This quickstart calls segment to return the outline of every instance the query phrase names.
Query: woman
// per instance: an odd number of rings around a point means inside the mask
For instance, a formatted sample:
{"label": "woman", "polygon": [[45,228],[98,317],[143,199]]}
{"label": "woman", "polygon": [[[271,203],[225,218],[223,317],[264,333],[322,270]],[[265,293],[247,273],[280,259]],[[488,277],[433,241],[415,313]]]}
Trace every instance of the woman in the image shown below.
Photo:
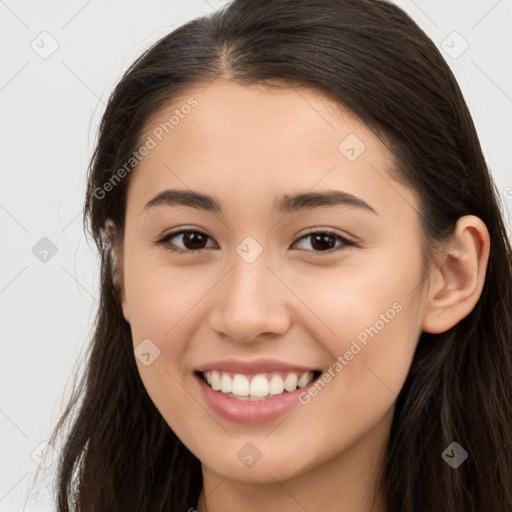
{"label": "woman", "polygon": [[434,44],[400,8],[381,0],[290,1],[236,0],[217,13],[191,21],[160,40],[134,63],[117,86],[107,106],[90,170],[84,214],[101,255],[101,298],[87,372],[51,438],[55,439],[76,409],[59,465],[59,510],[124,511],[330,510],[387,512],[512,510],[511,249],[494,187],[468,109],[453,75]]}

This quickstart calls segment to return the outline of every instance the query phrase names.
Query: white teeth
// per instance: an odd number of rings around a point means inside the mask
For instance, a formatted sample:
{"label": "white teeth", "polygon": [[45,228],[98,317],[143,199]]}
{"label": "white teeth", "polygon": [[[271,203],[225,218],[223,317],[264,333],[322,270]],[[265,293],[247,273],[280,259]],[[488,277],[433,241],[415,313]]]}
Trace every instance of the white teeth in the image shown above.
{"label": "white teeth", "polygon": [[281,394],[282,393],[284,389],[284,385],[283,380],[280,375],[274,375],[271,379],[269,383],[269,393],[273,395]]}
{"label": "white teeth", "polygon": [[241,397],[260,399],[270,396],[275,396],[281,394],[285,391],[292,392],[298,388],[302,388],[312,381],[314,374],[308,371],[299,376],[293,372],[287,374],[285,380],[278,374],[274,374],[269,381],[264,374],[255,375],[250,382],[246,375],[240,374],[235,374],[233,379],[229,373],[214,371],[208,371],[203,373],[206,380],[213,390],[222,392],[236,398]]}
{"label": "white teeth", "polygon": [[264,397],[268,395],[269,391],[269,383],[267,379],[264,375],[255,375],[251,381],[250,386],[250,396],[259,397]]}
{"label": "white teeth", "polygon": [[305,386],[311,381],[313,377],[313,373],[311,372],[306,372],[298,379],[298,383],[297,384],[299,388],[303,388]]}
{"label": "white teeth", "polygon": [[224,393],[228,393],[232,392],[232,381],[228,374],[223,374],[220,381],[220,390]]}
{"label": "white teeth", "polygon": [[[240,374],[236,374],[233,379],[232,384],[232,393],[239,396],[249,396],[250,392],[250,388],[249,381],[244,375]],[[231,380],[228,374],[224,374],[227,378]]]}
{"label": "white teeth", "polygon": [[217,391],[221,389],[220,376],[218,372],[214,371],[212,372],[211,373],[211,386],[213,390]]}
{"label": "white teeth", "polygon": [[297,374],[293,373],[289,373],[291,374],[288,374],[284,381],[284,389],[289,392],[295,391],[297,389],[297,385],[298,379]]}

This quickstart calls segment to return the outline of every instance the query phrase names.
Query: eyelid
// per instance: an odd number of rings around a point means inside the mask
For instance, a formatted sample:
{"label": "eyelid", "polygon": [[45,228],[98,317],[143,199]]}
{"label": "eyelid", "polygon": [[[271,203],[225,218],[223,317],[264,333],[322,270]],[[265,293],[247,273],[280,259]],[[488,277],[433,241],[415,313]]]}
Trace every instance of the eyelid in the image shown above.
{"label": "eyelid", "polygon": [[339,233],[331,228],[313,228],[299,235],[292,245],[295,245],[302,240],[308,236],[315,234],[327,234],[333,236],[336,240],[341,242],[341,245],[331,249],[324,251],[317,251],[305,250],[305,252],[310,253],[314,256],[320,256],[325,255],[325,256],[339,252],[342,249],[353,247],[358,247],[358,243],[354,240],[346,236]]}
{"label": "eyelid", "polygon": [[[182,227],[176,230],[177,231],[172,231],[164,235],[159,239],[155,243],[154,241],[155,245],[165,245],[169,243],[169,239],[176,237],[185,233],[198,233],[204,236],[209,239],[213,240],[213,238],[202,230],[195,228]],[[191,254],[203,251],[206,248],[192,250],[173,247],[167,247],[168,250],[179,253],[186,253]]]}
{"label": "eyelid", "polygon": [[[302,250],[315,256],[328,255],[337,252],[341,249],[359,246],[358,242],[346,236],[339,233],[332,228],[310,228],[309,230],[298,235],[292,244],[295,245],[308,236],[315,234],[326,234],[331,235],[342,243],[340,246],[324,251]],[[164,235],[154,243],[157,245],[162,245],[172,252],[184,254],[195,254],[211,248],[191,249],[183,249],[165,245],[170,243],[169,240],[170,239],[183,234],[193,232],[204,236],[209,239],[213,240],[213,237],[200,229],[189,227],[183,227]]]}
{"label": "eyelid", "polygon": [[357,241],[348,235],[339,232],[333,228],[323,228],[308,228],[308,230],[299,234],[297,240],[298,240],[308,235],[319,233],[326,234],[331,234],[335,236],[339,237],[343,239],[348,243],[357,243]]}

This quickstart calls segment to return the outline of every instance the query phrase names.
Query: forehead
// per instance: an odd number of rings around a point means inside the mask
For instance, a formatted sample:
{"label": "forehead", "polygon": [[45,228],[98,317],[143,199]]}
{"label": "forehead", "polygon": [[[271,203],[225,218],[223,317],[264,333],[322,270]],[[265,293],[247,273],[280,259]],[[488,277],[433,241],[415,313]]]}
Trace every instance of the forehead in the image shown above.
{"label": "forehead", "polygon": [[[224,154],[240,155],[242,150],[248,155],[258,155],[260,159],[268,155],[274,158],[304,153],[298,143],[306,144],[303,150],[326,149],[337,153],[340,138],[345,132],[357,134],[361,140],[374,139],[375,135],[346,108],[316,89],[301,87],[272,87],[260,85],[242,85],[229,81],[220,79],[208,84],[194,87],[154,114],[146,124],[146,134],[152,133],[160,127],[164,129],[163,139],[175,139],[176,146],[186,138],[189,145],[196,145],[197,149],[211,150],[220,138],[225,142],[222,148],[216,148]],[[189,109],[188,103],[193,99],[197,105]],[[290,145],[295,150],[291,153],[286,152]]]}
{"label": "forehead", "polygon": [[209,84],[193,87],[154,114],[148,121],[142,141],[152,138],[154,146],[141,161],[131,177],[129,197],[141,204],[166,188],[186,188],[208,192],[219,197],[236,191],[242,203],[259,194],[275,197],[300,191],[340,188],[360,197],[373,198],[378,203],[387,193],[390,204],[397,199],[397,185],[386,172],[394,165],[393,156],[377,136],[352,113],[318,90],[307,88],[271,88],[259,85],[247,86],[224,80],[217,80]]}

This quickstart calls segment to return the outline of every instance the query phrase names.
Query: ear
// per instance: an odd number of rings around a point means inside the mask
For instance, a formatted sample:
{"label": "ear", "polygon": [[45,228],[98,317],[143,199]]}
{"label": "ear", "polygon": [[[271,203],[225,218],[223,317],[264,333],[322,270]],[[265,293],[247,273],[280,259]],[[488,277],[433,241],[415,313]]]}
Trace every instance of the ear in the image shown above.
{"label": "ear", "polygon": [[445,245],[443,249],[436,258],[436,267],[431,275],[429,288],[426,301],[422,327],[423,331],[435,334],[445,332],[455,325],[471,312],[479,299],[483,288],[490,250],[490,238],[487,228],[481,219],[471,214],[458,219],[452,240]]}
{"label": "ear", "polygon": [[124,318],[129,324],[129,311],[125,291],[123,275],[122,242],[118,238],[115,224],[110,218],[105,223],[105,231],[110,243],[111,258],[113,273],[113,283],[120,296]]}

